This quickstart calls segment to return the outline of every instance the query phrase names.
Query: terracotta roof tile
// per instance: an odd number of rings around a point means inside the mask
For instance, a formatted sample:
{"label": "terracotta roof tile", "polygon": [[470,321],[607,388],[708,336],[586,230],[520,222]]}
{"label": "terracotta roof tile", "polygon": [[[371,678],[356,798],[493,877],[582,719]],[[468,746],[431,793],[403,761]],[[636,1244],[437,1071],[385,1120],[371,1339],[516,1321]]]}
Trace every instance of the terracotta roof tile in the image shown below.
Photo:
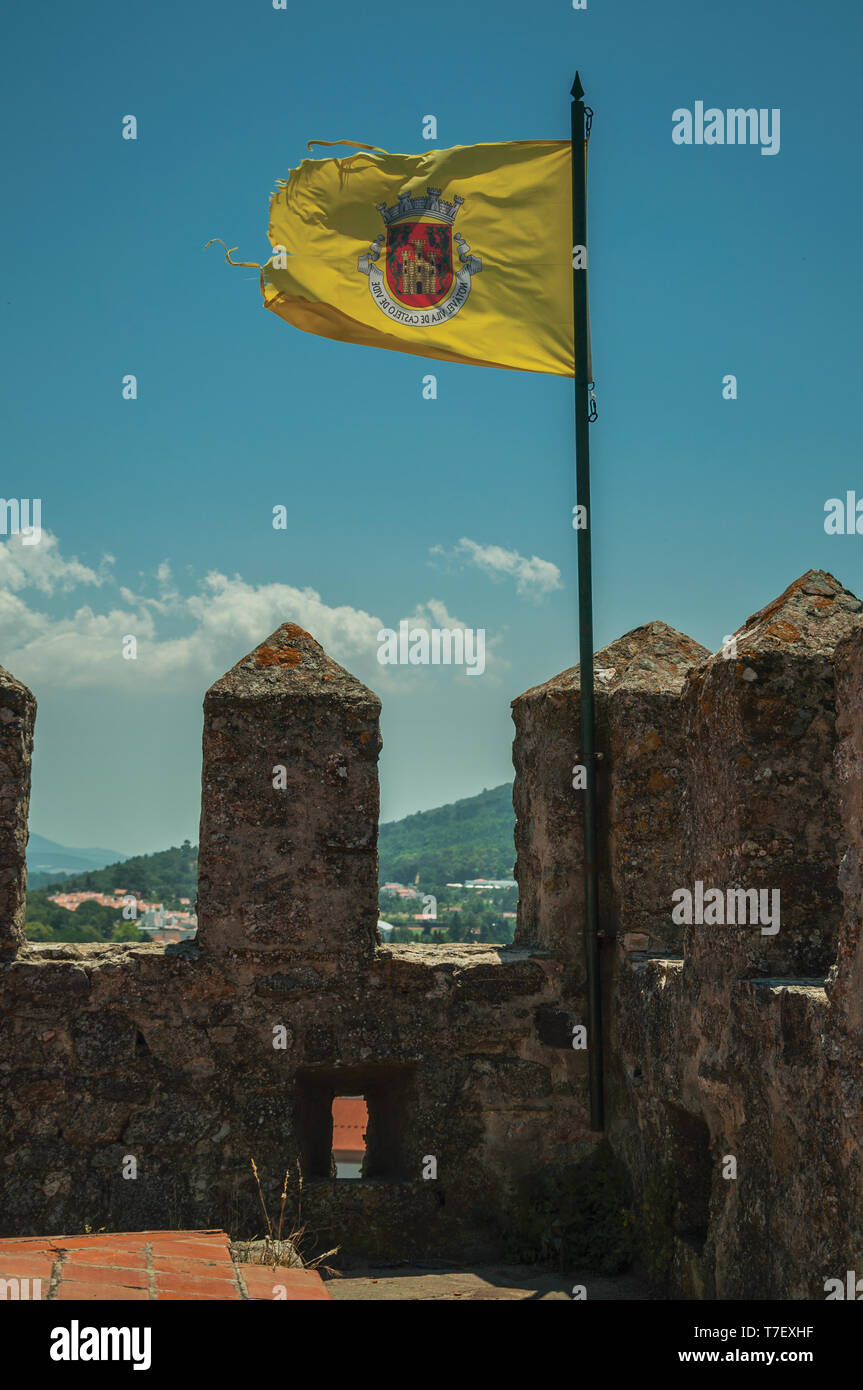
{"label": "terracotta roof tile", "polygon": [[317,1271],[244,1265],[233,1260],[228,1236],[223,1230],[98,1233],[87,1236],[28,1237],[0,1240],[0,1278],[41,1282],[41,1286],[19,1285],[23,1294],[53,1301],[95,1301],[260,1300],[290,1301],[332,1298]]}

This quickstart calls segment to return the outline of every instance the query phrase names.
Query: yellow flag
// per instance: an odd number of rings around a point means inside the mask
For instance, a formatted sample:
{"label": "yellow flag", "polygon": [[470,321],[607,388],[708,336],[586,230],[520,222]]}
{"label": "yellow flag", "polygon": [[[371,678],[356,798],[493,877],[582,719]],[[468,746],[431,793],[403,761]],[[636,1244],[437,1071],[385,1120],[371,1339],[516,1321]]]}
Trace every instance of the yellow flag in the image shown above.
{"label": "yellow flag", "polygon": [[269,238],[274,251],[261,276],[265,306],[300,329],[330,338],[451,361],[572,376],[574,347],[572,298],[571,159],[569,141],[528,141],[461,146],[414,155],[390,154],[367,147],[343,159],[304,160],[278,188],[271,200]]}

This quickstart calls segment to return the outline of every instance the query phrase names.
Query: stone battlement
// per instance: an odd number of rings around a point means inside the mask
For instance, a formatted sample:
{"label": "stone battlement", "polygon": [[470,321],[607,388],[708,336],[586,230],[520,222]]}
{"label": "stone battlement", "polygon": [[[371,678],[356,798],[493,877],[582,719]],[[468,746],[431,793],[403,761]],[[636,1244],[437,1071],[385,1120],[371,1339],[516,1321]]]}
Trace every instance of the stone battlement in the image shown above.
{"label": "stone battlement", "polygon": [[[286,1168],[304,1167],[303,1217],[326,1244],[374,1257],[548,1255],[539,1193],[591,1182],[600,1161],[621,1174],[650,1273],[690,1297],[812,1298],[862,1256],[863,956],[860,927],[863,783],[863,604],[824,572],[809,572],[750,620],[717,655],[660,622],[634,630],[596,655],[602,944],[607,1140],[589,1131],[586,1052],[572,1044],[584,1014],[581,792],[572,785],[579,747],[579,674],[576,666],[513,701],[518,912],[514,946],[382,946],[376,936],[379,700],[298,627],[287,623],[216,682],[205,697],[197,940],[176,946],[27,944],[24,940],[24,860],[35,699],[0,670],[0,1170],[0,1234],[36,1234],[91,1224],[126,1230],[173,1225],[256,1230],[261,1216],[248,1162],[254,1156],[273,1206]],[[680,918],[679,893],[700,883],[704,891],[779,893],[780,929]],[[332,1099],[363,1094],[369,1113],[365,1179],[347,1183],[331,1177]],[[138,1178],[122,1177],[126,1156],[136,1157]]]}

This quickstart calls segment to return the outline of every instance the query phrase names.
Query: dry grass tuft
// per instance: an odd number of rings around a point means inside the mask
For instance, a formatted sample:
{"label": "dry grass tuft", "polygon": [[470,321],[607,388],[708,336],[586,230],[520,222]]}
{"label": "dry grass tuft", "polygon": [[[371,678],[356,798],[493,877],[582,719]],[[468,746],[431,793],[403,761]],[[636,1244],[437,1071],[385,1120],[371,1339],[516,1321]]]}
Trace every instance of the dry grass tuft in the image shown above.
{"label": "dry grass tuft", "polygon": [[286,1168],[281,1195],[278,1222],[274,1233],[255,1160],[250,1158],[251,1165],[258,1191],[267,1231],[266,1237],[231,1243],[231,1250],[237,1262],[278,1267],[290,1267],[322,1270],[336,1278],[339,1272],[323,1262],[338,1253],[339,1245],[311,1259],[306,1259],[301,1250],[307,1228],[302,1222],[302,1201],[303,1179],[301,1162],[297,1157],[297,1226],[289,1235],[283,1236],[284,1219],[290,1184],[290,1170]]}

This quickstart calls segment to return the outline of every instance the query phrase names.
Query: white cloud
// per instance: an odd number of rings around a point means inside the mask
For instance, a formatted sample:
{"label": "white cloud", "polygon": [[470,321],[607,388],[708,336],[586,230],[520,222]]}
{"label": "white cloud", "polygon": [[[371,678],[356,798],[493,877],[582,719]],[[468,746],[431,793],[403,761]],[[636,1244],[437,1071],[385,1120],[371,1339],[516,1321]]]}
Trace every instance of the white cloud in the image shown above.
{"label": "white cloud", "polygon": [[441,629],[447,628],[451,629],[464,628],[466,624],[449,613],[442,601],[432,598],[424,604],[418,604],[413,614],[406,619],[411,626],[428,630],[434,627]]}
{"label": "white cloud", "polygon": [[[161,637],[157,625],[162,614],[145,600],[97,614],[90,606],[82,606],[70,617],[56,619],[30,609],[16,596],[0,592],[0,642],[6,668],[29,685],[71,688],[108,687],[134,691],[202,690],[267,637],[284,621],[296,622],[312,634],[337,662],[363,659],[370,673],[376,656],[380,619],[351,607],[328,607],[317,593],[281,584],[255,586],[215,573],[208,576],[200,592],[177,604],[192,629],[181,636]],[[122,657],[122,641],[128,634],[137,637],[137,659],[127,660]]]}
{"label": "white cloud", "polygon": [[17,592],[24,589],[33,588],[50,595],[58,591],[67,592],[80,585],[101,586],[109,576],[114,557],[104,556],[98,572],[80,563],[74,558],[67,561],[62,558],[56,537],[51,533],[43,530],[38,544],[24,545],[21,535],[11,535],[0,548],[0,588]]}
{"label": "white cloud", "polygon": [[[336,661],[363,665],[370,676],[376,667],[378,618],[352,606],[329,606],[316,591],[275,583],[256,586],[217,572],[209,573],[192,594],[183,596],[174,583],[170,565],[163,561],[152,576],[141,575],[143,589],[156,586],[158,597],[115,585],[110,573],[111,556],[105,557],[99,571],[62,557],[56,538],[44,532],[39,546],[24,547],[15,535],[0,544],[0,661],[11,673],[36,689],[54,687],[69,689],[110,688],[140,693],[170,690],[202,690],[267,637],[283,622],[295,622],[310,632]],[[100,612],[90,602],[60,616],[43,608],[35,597],[26,600],[20,591],[30,589],[51,597],[84,586],[100,587],[109,582],[115,589]],[[122,656],[123,640],[129,634],[137,638],[137,659],[128,661]]]}
{"label": "white cloud", "polygon": [[517,594],[537,598],[563,587],[560,569],[553,563],[536,556],[524,557],[519,552],[495,545],[482,545],[468,538],[461,538],[454,550],[449,554],[440,546],[434,547],[430,553],[453,558],[460,557],[497,581],[507,578],[515,578]]}
{"label": "white cloud", "polygon": [[[424,603],[418,604],[411,615],[402,614],[390,625],[393,631],[398,631],[400,621],[407,621],[410,631],[421,629],[429,632],[434,629],[444,630],[470,629],[475,632],[482,624],[474,626],[466,623],[452,615],[441,600],[431,598]],[[417,672],[425,669],[420,666],[383,665],[378,667],[377,681],[381,691],[405,688],[406,683],[415,679]],[[503,632],[490,633],[484,628],[483,648],[486,669],[493,658],[495,670],[505,669],[510,665],[499,654],[498,650],[503,639]],[[466,676],[466,669],[453,668],[453,675]]]}
{"label": "white cloud", "polygon": [[[413,685],[421,668],[388,668],[378,664],[378,632],[387,625],[397,626],[402,614],[384,619],[349,605],[329,605],[317,591],[281,583],[252,584],[239,577],[212,571],[184,596],[177,587],[167,561],[132,589],[116,584],[110,573],[111,557],[105,557],[98,572],[62,556],[55,537],[44,534],[40,546],[24,548],[16,536],[0,544],[0,664],[39,693],[43,689],[109,689],[142,695],[166,692],[200,693],[284,622],[294,622],[312,634],[330,656],[374,688]],[[101,612],[92,601],[57,615],[32,595],[28,601],[19,590],[34,589],[50,598],[79,586],[99,587],[110,585]],[[407,618],[412,627],[461,629],[470,626],[449,613],[444,603],[431,597]],[[123,659],[123,639],[132,634],[137,639],[137,659]],[[486,651],[492,657],[503,635],[486,633]],[[42,551],[40,567],[30,564],[34,551]]]}

